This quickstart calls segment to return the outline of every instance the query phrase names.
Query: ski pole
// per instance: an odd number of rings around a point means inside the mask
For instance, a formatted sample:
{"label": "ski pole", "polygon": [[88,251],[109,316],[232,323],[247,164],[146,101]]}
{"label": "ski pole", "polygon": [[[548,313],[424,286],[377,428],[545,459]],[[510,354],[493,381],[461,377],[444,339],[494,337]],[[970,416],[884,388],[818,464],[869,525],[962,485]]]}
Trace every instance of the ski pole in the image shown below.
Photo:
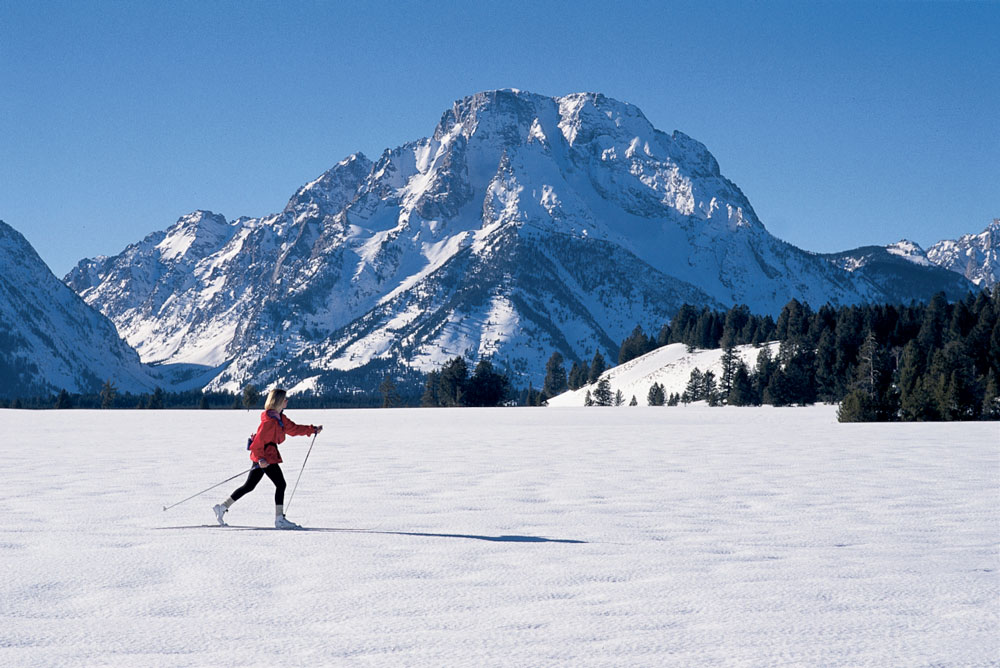
{"label": "ski pole", "polygon": [[166,511],[172,508],[196,497],[238,477],[248,473],[253,469],[251,468],[236,474],[220,482],[185,499],[169,506],[164,506],[162,510]]}
{"label": "ski pole", "polygon": [[304,460],[295,484],[287,502],[284,507],[286,511],[290,506],[290,504],[298,485],[312,449],[318,433],[314,434],[314,435],[311,443]]}

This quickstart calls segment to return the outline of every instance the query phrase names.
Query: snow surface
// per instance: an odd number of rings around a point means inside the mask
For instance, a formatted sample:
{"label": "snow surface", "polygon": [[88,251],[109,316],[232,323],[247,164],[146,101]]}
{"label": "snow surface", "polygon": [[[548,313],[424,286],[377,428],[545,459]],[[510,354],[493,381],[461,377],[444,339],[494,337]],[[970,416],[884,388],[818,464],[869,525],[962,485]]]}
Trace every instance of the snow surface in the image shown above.
{"label": "snow surface", "polygon": [[[147,412],[0,411],[9,438],[2,440],[4,521],[0,526],[0,666],[301,666],[334,665],[480,666],[613,665],[672,666],[987,666],[1000,658],[998,577],[1000,438],[997,423],[837,424],[833,406],[804,408],[456,409],[361,411],[296,411],[288,413],[299,422],[325,423],[288,514],[312,531],[272,531],[272,488],[268,480],[229,511],[230,529],[211,527],[211,508],[239,484],[237,480],[165,513],[160,509],[247,467],[244,436],[256,426],[257,414],[240,411]],[[282,447],[291,488],[310,440],[294,437]]]}

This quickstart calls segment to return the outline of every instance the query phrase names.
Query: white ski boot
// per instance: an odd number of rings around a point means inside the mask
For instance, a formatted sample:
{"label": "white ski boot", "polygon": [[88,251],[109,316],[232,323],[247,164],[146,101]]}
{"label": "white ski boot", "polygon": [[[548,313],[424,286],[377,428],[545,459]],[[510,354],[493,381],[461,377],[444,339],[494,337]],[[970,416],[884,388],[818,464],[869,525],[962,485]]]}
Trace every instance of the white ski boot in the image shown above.
{"label": "white ski boot", "polygon": [[289,520],[283,515],[276,516],[275,523],[275,529],[301,529],[302,527],[294,523]]}
{"label": "white ski boot", "polygon": [[228,526],[224,519],[224,515],[228,509],[224,504],[218,504],[213,507],[219,526]]}

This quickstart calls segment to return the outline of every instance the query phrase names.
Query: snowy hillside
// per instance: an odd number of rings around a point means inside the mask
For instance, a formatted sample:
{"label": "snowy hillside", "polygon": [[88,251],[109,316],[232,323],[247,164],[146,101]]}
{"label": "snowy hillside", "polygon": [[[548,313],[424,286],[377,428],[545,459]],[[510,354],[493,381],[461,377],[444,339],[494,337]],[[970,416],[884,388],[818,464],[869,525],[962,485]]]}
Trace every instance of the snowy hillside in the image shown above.
{"label": "snowy hillside", "polygon": [[[654,382],[663,385],[666,394],[683,393],[693,370],[697,367],[701,372],[712,371],[717,379],[722,376],[722,349],[687,351],[687,346],[681,342],[664,346],[630,361],[607,370],[599,378],[609,380],[612,394],[621,391],[627,405],[634,396],[640,405],[646,406],[648,393]],[[550,407],[584,406],[587,391],[594,393],[595,383],[560,394],[547,400]],[[751,345],[738,346],[734,350],[752,370],[762,349],[769,348],[773,357],[777,355],[779,343],[774,342],[758,347]]]}
{"label": "snowy hillside", "polygon": [[866,276],[855,275],[769,235],[739,188],[724,177],[706,146],[683,134],[659,132],[635,106],[589,92],[556,98],[501,89],[466,97],[447,110],[431,136],[384,152],[375,163],[356,153],[299,190],[280,214],[229,221],[209,212],[197,211],[113,257],[82,261],[64,280],[111,319],[144,360],[195,363],[221,369],[211,388],[236,389],[247,381],[321,390],[352,383],[349,374],[384,369],[429,371],[452,355],[490,356],[519,383],[540,382],[546,359],[557,349],[569,360],[590,358],[597,349],[613,356],[620,341],[637,325],[657,330],[683,302],[719,307],[743,302],[755,311],[775,314],[792,297],[815,304],[900,299]]}
{"label": "snowy hillside", "polygon": [[96,392],[107,379],[112,379],[121,391],[147,391],[164,382],[141,364],[138,355],[119,336],[113,323],[87,304],[54,275],[23,236],[0,220],[0,379],[0,398],[42,395],[62,389],[72,392]]}
{"label": "snowy hillside", "polygon": [[[837,424],[834,406],[802,408],[442,409],[367,411],[288,411],[299,422],[325,424],[287,512],[310,531],[273,531],[273,488],[267,480],[231,508],[228,528],[211,527],[212,508],[239,483],[234,481],[165,513],[160,509],[249,466],[242,440],[258,418],[242,411],[2,411],[4,428],[20,438],[0,440],[0,459],[17,464],[5,478],[4,520],[0,525],[0,665],[26,668],[47,666],[170,667],[193,666],[657,666],[797,667],[994,666],[999,653],[1000,556],[998,440],[995,423]],[[290,438],[282,447],[289,483],[300,467],[310,439]],[[109,419],[120,432],[143,438],[107,438]],[[178,467],[178,441],[187,463]]]}
{"label": "snowy hillside", "polygon": [[943,240],[930,247],[926,253],[930,261],[939,266],[958,273],[982,288],[990,289],[1000,282],[1000,219],[995,219],[982,233],[965,235],[957,240]]}

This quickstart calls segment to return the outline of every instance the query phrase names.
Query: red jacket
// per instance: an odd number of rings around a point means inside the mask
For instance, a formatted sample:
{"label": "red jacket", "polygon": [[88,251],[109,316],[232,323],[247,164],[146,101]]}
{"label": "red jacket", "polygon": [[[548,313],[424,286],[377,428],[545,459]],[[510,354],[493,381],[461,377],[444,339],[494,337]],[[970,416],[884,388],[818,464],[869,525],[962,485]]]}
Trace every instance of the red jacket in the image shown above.
{"label": "red jacket", "polygon": [[269,464],[279,463],[283,461],[276,446],[284,441],[287,436],[310,435],[316,433],[316,427],[309,425],[299,425],[295,423],[286,415],[280,414],[275,411],[264,411],[261,415],[261,422],[250,446],[250,458],[255,463],[264,458]]}

